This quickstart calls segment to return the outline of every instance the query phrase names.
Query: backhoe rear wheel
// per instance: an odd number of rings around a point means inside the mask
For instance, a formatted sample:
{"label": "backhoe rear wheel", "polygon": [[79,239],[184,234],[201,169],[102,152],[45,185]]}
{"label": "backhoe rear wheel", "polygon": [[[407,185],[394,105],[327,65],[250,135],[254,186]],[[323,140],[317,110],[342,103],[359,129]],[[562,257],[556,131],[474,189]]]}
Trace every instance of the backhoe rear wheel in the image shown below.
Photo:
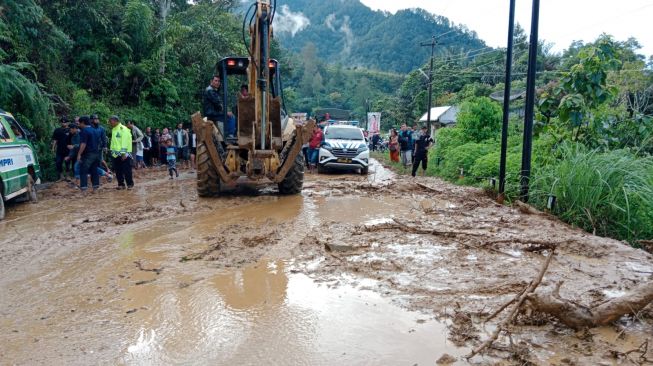
{"label": "backhoe rear wheel", "polygon": [[278,185],[279,193],[285,195],[297,194],[301,192],[303,187],[304,175],[304,158],[302,153],[299,153],[295,159],[294,163],[292,167],[288,172],[284,178]]}
{"label": "backhoe rear wheel", "polygon": [[220,180],[219,175],[213,164],[204,141],[198,144],[196,152],[197,172],[197,192],[200,197],[212,197],[220,195]]}

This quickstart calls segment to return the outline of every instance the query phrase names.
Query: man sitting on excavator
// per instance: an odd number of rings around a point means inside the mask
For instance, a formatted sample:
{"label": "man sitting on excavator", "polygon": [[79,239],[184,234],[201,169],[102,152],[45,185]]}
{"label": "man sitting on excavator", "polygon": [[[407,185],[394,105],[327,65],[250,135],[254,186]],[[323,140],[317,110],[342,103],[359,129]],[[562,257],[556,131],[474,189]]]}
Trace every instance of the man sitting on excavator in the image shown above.
{"label": "man sitting on excavator", "polygon": [[219,91],[221,80],[219,75],[214,75],[209,85],[204,92],[203,97],[203,115],[210,121],[211,121],[218,127],[218,122],[223,122],[223,108]]}

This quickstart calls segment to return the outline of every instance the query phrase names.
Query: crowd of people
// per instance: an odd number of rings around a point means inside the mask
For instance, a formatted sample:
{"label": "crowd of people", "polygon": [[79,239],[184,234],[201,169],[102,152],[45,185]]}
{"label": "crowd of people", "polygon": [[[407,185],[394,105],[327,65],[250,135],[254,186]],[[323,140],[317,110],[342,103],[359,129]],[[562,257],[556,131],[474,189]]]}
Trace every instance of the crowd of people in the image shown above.
{"label": "crowd of people", "polygon": [[434,143],[433,138],[429,135],[427,126],[422,126],[420,130],[415,124],[412,128],[403,123],[399,132],[395,128],[391,129],[388,144],[388,148],[391,161],[396,162],[401,162],[402,165],[407,168],[412,166],[412,176],[415,177],[421,163],[421,165],[424,173],[426,171],[428,163],[428,151]]}
{"label": "crowd of people", "polygon": [[64,116],[60,121],[60,126],[54,130],[52,138],[52,150],[55,155],[55,166],[60,180],[74,181],[76,186],[83,192],[88,191],[88,178],[90,177],[92,193],[101,187],[100,177],[105,177],[107,182],[112,182],[115,174],[118,189],[132,189],[134,185],[132,170],[156,167],[167,167],[170,179],[178,178],[177,161],[184,168],[195,170],[196,136],[180,122],[176,128],[153,129],[148,126],[144,132],[132,120],[128,120],[124,126],[117,115],[109,117],[108,123],[111,127],[109,134],[101,124],[98,114],[75,117],[71,122]]}

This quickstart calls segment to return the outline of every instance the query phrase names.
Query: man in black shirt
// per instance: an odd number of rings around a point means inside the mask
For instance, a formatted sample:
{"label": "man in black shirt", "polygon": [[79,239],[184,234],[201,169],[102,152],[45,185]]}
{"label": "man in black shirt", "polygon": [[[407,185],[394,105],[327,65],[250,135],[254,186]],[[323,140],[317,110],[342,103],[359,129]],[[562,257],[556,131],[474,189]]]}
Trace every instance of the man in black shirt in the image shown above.
{"label": "man in black shirt", "polygon": [[415,140],[414,155],[414,159],[412,171],[412,176],[415,177],[420,163],[421,162],[424,174],[427,168],[428,153],[428,149],[433,145],[434,141],[428,133],[428,130],[426,126],[421,128],[420,136]]}
{"label": "man in black shirt", "polygon": [[[66,117],[62,117],[60,121],[60,127],[56,128],[53,133],[52,140],[52,146],[51,144],[52,151],[55,155],[55,166],[59,176],[59,180],[64,180],[64,162],[66,157],[69,153],[68,144],[68,120]],[[70,170],[67,167],[66,171]]]}
{"label": "man in black shirt", "polygon": [[219,93],[220,84],[221,84],[220,76],[216,75],[211,79],[210,85],[209,85],[204,92],[203,97],[203,113],[205,117],[209,120],[213,122],[217,125],[217,122],[224,122],[222,100]]}

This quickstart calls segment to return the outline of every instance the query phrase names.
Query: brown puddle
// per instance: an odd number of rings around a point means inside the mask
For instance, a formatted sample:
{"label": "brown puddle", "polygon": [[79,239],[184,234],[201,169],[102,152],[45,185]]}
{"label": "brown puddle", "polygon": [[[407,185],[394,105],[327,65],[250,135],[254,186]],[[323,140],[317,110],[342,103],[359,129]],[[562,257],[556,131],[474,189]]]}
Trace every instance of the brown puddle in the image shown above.
{"label": "brown puddle", "polygon": [[[234,365],[285,364],[329,365],[340,364],[431,364],[444,352],[456,355],[464,351],[446,343],[446,326],[417,313],[405,311],[372,292],[346,287],[331,289],[300,274],[289,274],[286,263],[263,260],[255,265],[232,272],[222,273],[187,288],[163,291],[156,298],[146,300],[156,305],[147,311],[137,313],[134,320],[139,329],[133,334],[121,360],[127,363],[150,362],[156,364],[202,363]],[[166,322],[159,322],[161,318],[170,319]]]}
{"label": "brown puddle", "polygon": [[[282,253],[279,257],[289,259],[270,261],[264,255],[272,248],[263,245],[243,248],[245,265],[230,269],[211,260],[179,261],[185,254],[202,249],[230,229],[237,234],[226,245],[236,249],[249,239],[263,240],[282,230],[278,246],[283,249],[288,239],[304,237],[308,231],[331,220],[355,224],[384,219],[409,208],[391,199],[377,200],[366,197],[262,196],[220,199],[218,210],[185,215],[168,221],[165,216],[115,234],[110,241],[90,241],[69,255],[53,260],[34,274],[11,285],[8,296],[0,301],[0,327],[6,331],[0,337],[0,358],[9,363],[61,363],[194,364],[255,365],[266,364],[348,365],[367,364],[431,364],[443,353],[458,355],[465,352],[446,342],[446,325],[419,313],[405,310],[374,292],[345,285],[331,288],[291,269],[291,253]],[[56,217],[46,213],[47,220],[56,225]],[[84,215],[72,215],[74,223],[82,220]],[[39,353],[32,352],[34,346],[39,346]],[[19,220],[14,225],[27,225]]]}

